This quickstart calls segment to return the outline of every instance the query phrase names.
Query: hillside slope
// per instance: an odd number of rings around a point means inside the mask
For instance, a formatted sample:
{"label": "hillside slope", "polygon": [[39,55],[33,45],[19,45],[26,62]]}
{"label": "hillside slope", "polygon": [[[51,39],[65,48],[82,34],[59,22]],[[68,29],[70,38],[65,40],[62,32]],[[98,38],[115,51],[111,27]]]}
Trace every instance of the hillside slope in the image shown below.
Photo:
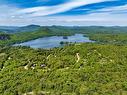
{"label": "hillside slope", "polygon": [[39,49],[35,50],[30,48],[24,47],[6,47],[0,48],[0,95],[23,95],[27,94],[32,95],[127,95],[127,79],[126,81],[127,75],[127,46],[105,45],[96,44],[92,44],[86,43],[88,44],[77,44],[69,46],[67,46],[63,48],[56,48],[51,50],[47,50]]}

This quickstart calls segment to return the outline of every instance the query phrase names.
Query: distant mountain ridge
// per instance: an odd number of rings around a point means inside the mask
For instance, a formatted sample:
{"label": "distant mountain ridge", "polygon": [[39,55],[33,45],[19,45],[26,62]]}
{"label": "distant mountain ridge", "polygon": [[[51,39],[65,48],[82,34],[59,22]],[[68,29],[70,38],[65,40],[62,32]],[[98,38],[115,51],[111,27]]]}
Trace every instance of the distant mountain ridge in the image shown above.
{"label": "distant mountain ridge", "polygon": [[13,26],[0,26],[0,30],[1,32],[10,33],[23,32],[30,32],[38,30],[41,26],[37,25],[33,25],[32,23],[32,25],[22,26],[23,27]]}
{"label": "distant mountain ridge", "polygon": [[3,32],[8,33],[13,32],[19,28],[20,27],[14,26],[0,26],[0,31]]}
{"label": "distant mountain ridge", "polygon": [[118,32],[127,32],[127,26],[55,26],[57,25],[49,26],[43,26],[31,24],[31,25],[24,26],[20,27],[16,26],[0,26],[0,30],[1,32],[10,33],[14,33],[25,32],[29,32],[38,31],[38,30],[46,28],[47,29],[53,32],[57,32],[55,31],[60,32],[67,31],[65,32],[72,31],[76,31],[74,32],[79,31],[90,31],[88,32],[95,31],[101,31],[105,32],[109,31]]}
{"label": "distant mountain ridge", "polygon": [[18,31],[25,31],[23,32],[28,31],[33,31],[37,30],[42,26],[36,25],[27,25],[29,26],[25,26],[18,28]]}
{"label": "distant mountain ridge", "polygon": [[0,26],[0,29],[16,29],[20,27],[17,26]]}

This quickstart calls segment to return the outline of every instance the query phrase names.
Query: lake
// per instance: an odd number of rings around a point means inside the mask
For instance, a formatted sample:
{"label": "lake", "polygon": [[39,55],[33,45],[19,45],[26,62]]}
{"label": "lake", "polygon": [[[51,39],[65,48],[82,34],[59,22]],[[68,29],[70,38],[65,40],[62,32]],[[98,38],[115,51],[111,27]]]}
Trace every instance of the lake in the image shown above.
{"label": "lake", "polygon": [[62,37],[64,36],[56,36],[46,37],[40,38],[33,40],[25,42],[18,44],[13,45],[16,46],[29,46],[33,48],[42,48],[47,49],[57,47],[59,47],[64,46],[59,43],[63,41],[64,42],[74,42],[78,43],[91,42],[95,42],[91,40],[90,41],[89,37],[84,37],[84,34],[74,34],[76,35],[68,36],[67,37],[67,38]]}

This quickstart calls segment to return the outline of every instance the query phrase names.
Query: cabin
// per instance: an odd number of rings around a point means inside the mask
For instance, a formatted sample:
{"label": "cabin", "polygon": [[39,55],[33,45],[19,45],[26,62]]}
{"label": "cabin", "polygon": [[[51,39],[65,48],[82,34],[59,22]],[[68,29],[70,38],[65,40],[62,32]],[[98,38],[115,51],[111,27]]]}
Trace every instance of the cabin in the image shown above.
{"label": "cabin", "polygon": [[39,65],[43,68],[47,66],[44,64]]}
{"label": "cabin", "polygon": [[0,34],[0,40],[9,40],[10,38],[11,37],[7,34]]}

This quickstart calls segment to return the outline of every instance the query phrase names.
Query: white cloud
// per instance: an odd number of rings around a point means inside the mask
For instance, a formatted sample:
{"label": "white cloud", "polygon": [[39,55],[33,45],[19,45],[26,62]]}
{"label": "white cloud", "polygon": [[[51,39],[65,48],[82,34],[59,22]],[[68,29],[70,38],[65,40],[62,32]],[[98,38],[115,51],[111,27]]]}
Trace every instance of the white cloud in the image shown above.
{"label": "white cloud", "polygon": [[97,26],[108,25],[127,25],[127,18],[126,20],[127,15],[115,14],[111,15],[113,14],[103,13],[93,13],[91,14],[86,15],[74,16],[60,16],[44,17],[28,18],[27,19],[23,17],[24,18],[17,19],[16,17],[11,19],[1,19],[0,24],[1,25],[24,25],[33,24],[46,25],[50,26],[48,25],[63,25],[67,26],[69,25],[73,26],[73,25],[77,26],[80,25],[84,26],[97,25],[95,26],[99,25]]}
{"label": "white cloud", "polygon": [[127,12],[127,4],[119,6],[115,6],[107,8],[100,9],[96,11],[92,11],[95,12],[97,13],[98,12],[102,12],[105,13],[103,12],[114,13],[120,13],[118,12],[122,13],[120,12],[125,11]]}
{"label": "white cloud", "polygon": [[[25,25],[32,24],[49,25],[85,25],[121,25],[127,25],[127,18],[126,20],[127,14],[123,13],[113,14],[110,12],[108,11],[117,12],[118,12],[122,10],[127,10],[127,5],[114,7],[107,8],[96,10],[91,11],[89,14],[79,15],[80,16],[75,15],[71,16],[46,16],[49,15],[64,12],[80,6],[94,3],[98,2],[102,2],[105,0],[73,0],[73,1],[63,4],[55,6],[48,6],[38,7],[23,9],[17,8],[16,6],[12,6],[4,5],[0,6],[0,25]],[[18,12],[18,16],[17,14]],[[43,17],[40,17],[41,16]]]}
{"label": "white cloud", "polygon": [[6,18],[13,16],[15,12],[17,12],[19,9],[18,8],[6,5],[1,5],[0,8],[0,18],[2,19],[8,17]]}
{"label": "white cloud", "polygon": [[18,14],[23,15],[27,14],[27,16],[34,16],[32,17],[41,16],[45,16],[54,14],[68,11],[74,8],[75,8],[85,5],[95,3],[107,1],[110,1],[108,0],[71,0],[71,1],[66,3],[54,6],[48,6],[36,7],[23,9],[18,12]]}

